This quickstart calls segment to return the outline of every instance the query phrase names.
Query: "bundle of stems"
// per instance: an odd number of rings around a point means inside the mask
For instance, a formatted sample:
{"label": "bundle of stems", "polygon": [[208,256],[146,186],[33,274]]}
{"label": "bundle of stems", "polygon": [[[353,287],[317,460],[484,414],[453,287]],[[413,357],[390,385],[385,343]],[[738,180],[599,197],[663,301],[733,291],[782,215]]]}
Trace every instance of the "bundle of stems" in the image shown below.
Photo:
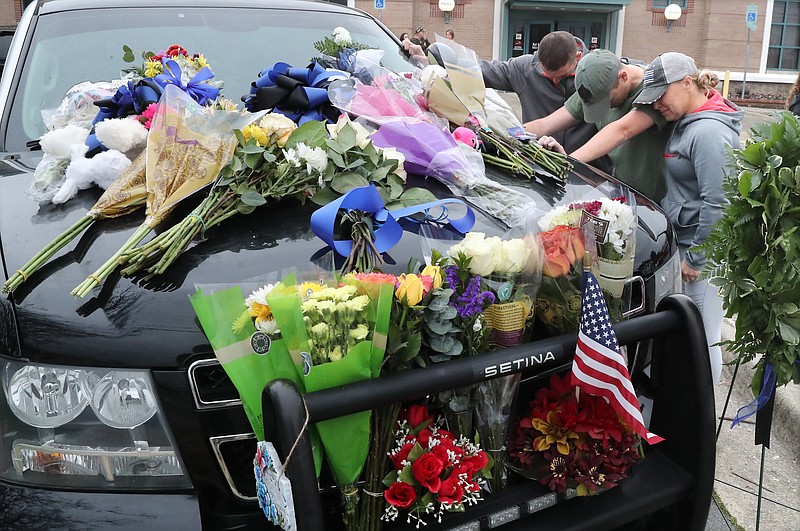
{"label": "bundle of stems", "polygon": [[382,517],[384,513],[386,504],[383,494],[385,487],[383,481],[387,472],[388,460],[387,456],[394,441],[393,435],[400,407],[398,402],[372,410],[370,446],[370,450],[365,466],[365,482],[359,508],[360,520],[360,529],[364,531],[379,531],[382,527]]}
{"label": "bundle of stems", "polygon": [[118,260],[125,266],[121,273],[127,277],[146,269],[148,279],[163,273],[188,247],[193,240],[207,230],[238,214],[248,214],[269,200],[276,200],[300,194],[316,184],[317,176],[309,174],[304,167],[295,168],[288,162],[274,163],[276,156],[266,149],[263,153],[264,162],[256,168],[247,167],[229,176],[224,170],[212,186],[208,195],[186,218],[141,246],[127,251]]}
{"label": "bundle of stems", "polygon": [[11,293],[28,279],[30,275],[39,269],[61,249],[82,233],[95,221],[101,219],[107,219],[125,215],[138,209],[145,205],[147,194],[145,186],[145,156],[142,152],[132,163],[109,187],[87,213],[42,249],[12,275],[2,286],[2,293]]}
{"label": "bundle of stems", "polygon": [[516,174],[522,175],[530,179],[537,173],[536,166],[540,167],[560,182],[564,182],[568,173],[571,169],[572,165],[564,154],[548,150],[534,141],[524,141],[508,138],[483,128],[478,130],[478,135],[480,139],[490,152],[482,152],[485,161],[490,164],[507,169]]}

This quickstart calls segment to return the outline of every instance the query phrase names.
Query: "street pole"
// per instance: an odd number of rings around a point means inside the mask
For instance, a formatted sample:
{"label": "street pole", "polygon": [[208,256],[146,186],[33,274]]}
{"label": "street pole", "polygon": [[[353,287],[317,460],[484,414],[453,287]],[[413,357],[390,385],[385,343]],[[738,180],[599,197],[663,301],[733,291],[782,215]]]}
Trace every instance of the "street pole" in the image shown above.
{"label": "street pole", "polygon": [[746,50],[744,68],[742,85],[741,94],[741,98],[745,100],[745,93],[746,81],[748,66],[750,45],[750,41],[751,31],[748,27]]}

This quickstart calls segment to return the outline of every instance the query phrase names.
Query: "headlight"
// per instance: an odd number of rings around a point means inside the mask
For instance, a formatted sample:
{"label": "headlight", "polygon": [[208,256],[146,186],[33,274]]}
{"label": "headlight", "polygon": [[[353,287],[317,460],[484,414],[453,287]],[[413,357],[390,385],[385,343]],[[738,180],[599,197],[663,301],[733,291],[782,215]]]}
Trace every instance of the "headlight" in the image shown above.
{"label": "headlight", "polygon": [[160,410],[151,377],[147,371],[99,369],[85,369],[7,362],[2,369],[2,389],[6,399],[0,402],[0,418],[9,419],[0,426],[0,478],[7,481],[46,486],[93,489],[179,489],[191,487]]}
{"label": "headlight", "polygon": [[657,305],[660,300],[668,295],[682,292],[681,258],[679,252],[675,252],[668,262],[658,269],[654,275],[655,287],[655,302]]}

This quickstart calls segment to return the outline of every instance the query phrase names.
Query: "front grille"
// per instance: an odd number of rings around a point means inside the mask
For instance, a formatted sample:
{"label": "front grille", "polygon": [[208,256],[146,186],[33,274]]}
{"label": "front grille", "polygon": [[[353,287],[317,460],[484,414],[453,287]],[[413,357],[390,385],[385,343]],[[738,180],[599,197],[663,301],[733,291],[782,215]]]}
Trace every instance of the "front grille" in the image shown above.
{"label": "front grille", "polygon": [[216,359],[204,359],[192,363],[188,370],[188,378],[197,409],[209,409],[240,405],[241,401],[237,390],[225,371]]}
{"label": "front grille", "polygon": [[234,495],[238,498],[245,501],[256,501],[256,488],[253,465],[256,449],[256,436],[252,433],[223,436],[211,437],[210,441],[220,467]]}

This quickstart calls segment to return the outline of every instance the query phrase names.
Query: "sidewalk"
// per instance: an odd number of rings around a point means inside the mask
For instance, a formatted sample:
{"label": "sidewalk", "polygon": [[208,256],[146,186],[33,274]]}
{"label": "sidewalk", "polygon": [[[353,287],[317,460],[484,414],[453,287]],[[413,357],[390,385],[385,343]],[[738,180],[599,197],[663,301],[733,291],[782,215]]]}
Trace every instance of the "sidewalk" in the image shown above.
{"label": "sidewalk", "polygon": [[[707,531],[722,531],[733,529],[755,530],[758,505],[758,488],[761,464],[762,447],[754,445],[754,424],[751,418],[731,430],[731,421],[738,409],[754,399],[749,387],[753,373],[753,363],[740,365],[717,443],[717,456],[715,480],[715,490],[724,508],[730,515],[730,522],[723,522],[710,518]],[[800,528],[800,432],[800,386],[791,384],[777,389],[770,448],[764,448],[764,465],[760,523],[759,529],[767,531],[795,531]],[[735,367],[735,356],[723,351],[725,361],[733,364],[724,367],[720,383],[715,389],[717,417],[722,415]],[[723,339],[732,339],[734,323],[726,319],[723,329]]]}

